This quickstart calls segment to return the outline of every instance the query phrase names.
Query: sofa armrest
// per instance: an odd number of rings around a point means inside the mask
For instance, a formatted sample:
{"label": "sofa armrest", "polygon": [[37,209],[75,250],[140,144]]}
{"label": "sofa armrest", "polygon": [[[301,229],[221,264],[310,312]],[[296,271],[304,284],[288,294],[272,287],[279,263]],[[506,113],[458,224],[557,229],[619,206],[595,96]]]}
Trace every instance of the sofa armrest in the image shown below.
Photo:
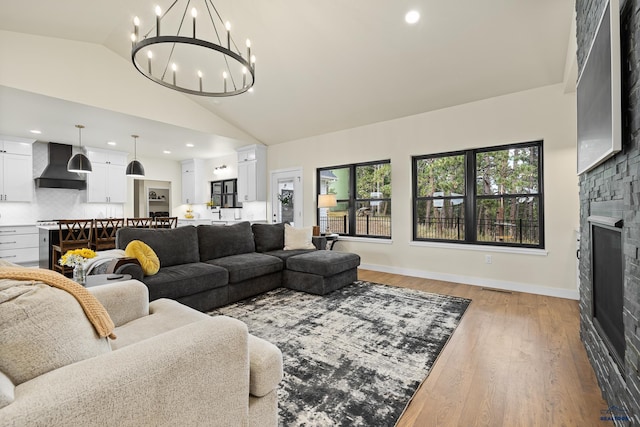
{"label": "sofa armrest", "polygon": [[0,410],[0,426],[28,425],[33,426],[69,425],[98,426],[110,425],[127,426],[153,425],[158,426],[181,425],[247,425],[249,390],[247,328],[243,323],[234,319],[219,317],[199,321],[109,353],[60,368],[16,386],[16,400]]}
{"label": "sofa armrest", "polygon": [[108,312],[116,327],[121,326],[131,321],[149,314],[149,301],[148,288],[142,283],[136,280],[127,280],[125,281],[110,283],[104,285],[87,288],[100,302]]}
{"label": "sofa armrest", "polygon": [[250,394],[256,397],[262,397],[266,395],[277,388],[283,377],[283,360],[281,351],[276,346],[269,342],[255,336],[249,335],[250,381]]}
{"label": "sofa armrest", "polygon": [[139,261],[135,258],[129,257],[123,258],[115,258],[111,261],[107,267],[106,272],[108,274],[114,273],[115,274],[127,274],[131,275],[133,279],[143,281],[144,273],[141,266]]}

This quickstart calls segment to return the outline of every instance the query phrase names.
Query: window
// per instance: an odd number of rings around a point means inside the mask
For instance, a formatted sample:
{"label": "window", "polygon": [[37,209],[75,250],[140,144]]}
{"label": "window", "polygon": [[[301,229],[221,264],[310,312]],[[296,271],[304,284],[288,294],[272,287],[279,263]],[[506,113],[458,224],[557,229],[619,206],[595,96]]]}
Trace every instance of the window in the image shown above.
{"label": "window", "polygon": [[338,233],[342,235],[383,238],[391,238],[391,165],[389,160],[362,163],[323,168],[317,169],[317,194],[335,194],[337,203],[335,207],[318,209],[318,223],[322,232]]}
{"label": "window", "polygon": [[413,240],[439,241],[544,248],[543,222],[542,141],[520,144],[413,157]]}

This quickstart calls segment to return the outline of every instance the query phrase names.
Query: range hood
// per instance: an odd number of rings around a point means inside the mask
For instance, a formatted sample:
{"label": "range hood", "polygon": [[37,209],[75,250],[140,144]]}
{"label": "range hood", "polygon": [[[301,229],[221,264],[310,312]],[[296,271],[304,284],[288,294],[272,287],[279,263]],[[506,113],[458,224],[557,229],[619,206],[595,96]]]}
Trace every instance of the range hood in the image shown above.
{"label": "range hood", "polygon": [[86,189],[86,181],[80,174],[67,171],[67,164],[72,155],[72,145],[53,143],[48,143],[48,153],[49,163],[45,168],[40,177],[35,178],[36,188],[60,188],[81,190]]}

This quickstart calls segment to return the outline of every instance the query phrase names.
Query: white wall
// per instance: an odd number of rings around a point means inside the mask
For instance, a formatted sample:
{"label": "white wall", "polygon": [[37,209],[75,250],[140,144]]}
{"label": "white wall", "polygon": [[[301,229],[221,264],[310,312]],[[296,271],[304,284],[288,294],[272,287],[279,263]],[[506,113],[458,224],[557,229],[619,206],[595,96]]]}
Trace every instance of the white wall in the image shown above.
{"label": "white wall", "polygon": [[[299,166],[304,170],[304,210],[305,226],[316,222],[316,168],[358,162],[392,159],[392,242],[374,243],[368,241],[344,241],[337,244],[336,249],[359,253],[364,267],[390,272],[577,299],[574,230],[579,224],[578,183],[576,175],[576,128],[575,93],[564,94],[563,85],[554,85],[413,116],[271,146],[268,151],[268,170]],[[526,253],[489,252],[486,248],[475,250],[458,245],[442,247],[428,247],[411,244],[412,205],[411,200],[411,156],[536,140],[544,139],[545,228],[546,251],[530,251]],[[492,254],[492,265],[485,264],[485,253]]]}

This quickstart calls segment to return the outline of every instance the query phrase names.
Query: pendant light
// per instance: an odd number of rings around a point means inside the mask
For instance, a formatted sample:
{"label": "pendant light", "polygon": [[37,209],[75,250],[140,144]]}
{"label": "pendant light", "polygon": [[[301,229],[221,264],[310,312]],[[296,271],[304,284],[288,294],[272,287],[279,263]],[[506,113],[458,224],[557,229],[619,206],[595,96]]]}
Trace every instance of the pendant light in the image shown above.
{"label": "pendant light", "polygon": [[[92,172],[92,167],[90,162],[88,158],[81,152],[71,157],[67,165],[67,170],[70,172],[85,174]],[[74,127],[78,128],[79,134],[79,142],[80,150],[82,151],[81,131],[85,127],[79,124]]]}
{"label": "pendant light", "polygon": [[130,177],[139,178],[143,178],[145,175],[144,167],[137,159],[137,141],[138,135],[131,135],[134,139],[134,159],[127,165],[126,172],[126,176]]}

